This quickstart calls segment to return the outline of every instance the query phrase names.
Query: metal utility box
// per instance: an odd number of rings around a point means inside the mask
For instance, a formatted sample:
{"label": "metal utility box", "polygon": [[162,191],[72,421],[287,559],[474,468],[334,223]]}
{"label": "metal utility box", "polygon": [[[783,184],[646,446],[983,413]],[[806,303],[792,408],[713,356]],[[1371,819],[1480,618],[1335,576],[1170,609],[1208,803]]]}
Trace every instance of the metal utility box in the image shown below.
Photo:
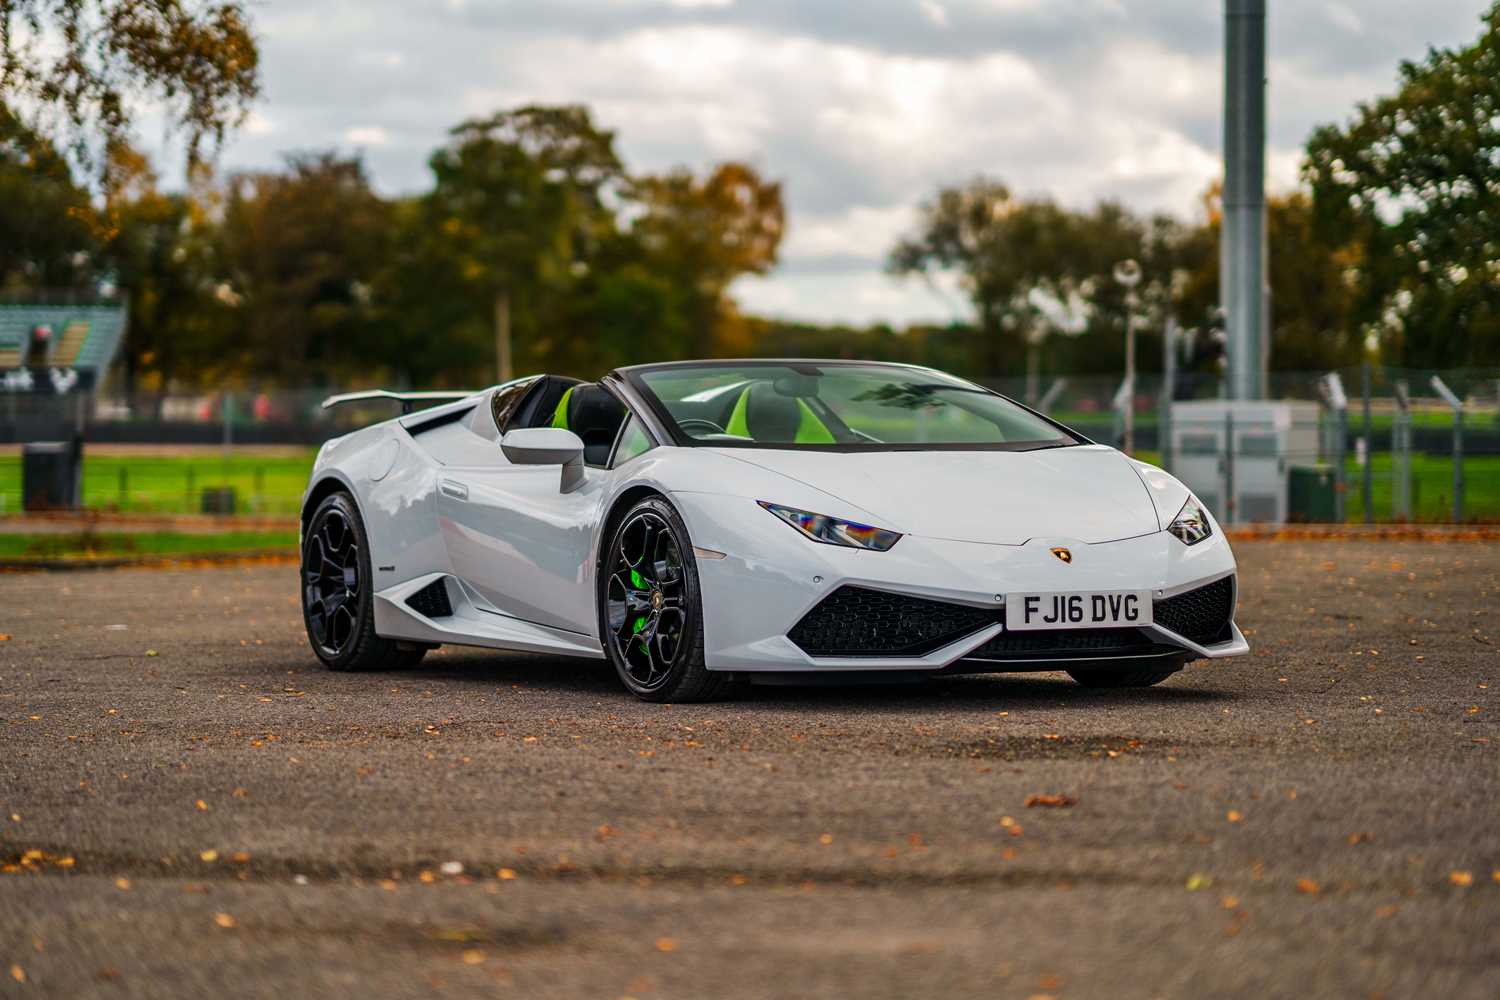
{"label": "metal utility box", "polygon": [[1288,486],[1288,521],[1303,523],[1330,523],[1337,521],[1337,504],[1336,499],[1337,479],[1332,468],[1325,465],[1294,465],[1289,469]]}
{"label": "metal utility box", "polygon": [[70,442],[36,442],[22,445],[22,477],[23,509],[30,511],[78,508],[81,492],[81,445]]}
{"label": "metal utility box", "polygon": [[1171,422],[1173,453],[1172,472],[1200,497],[1218,519],[1226,523],[1285,522],[1289,516],[1289,472],[1293,465],[1313,465],[1319,458],[1319,405],[1311,402],[1287,402],[1205,400],[1173,403]]}

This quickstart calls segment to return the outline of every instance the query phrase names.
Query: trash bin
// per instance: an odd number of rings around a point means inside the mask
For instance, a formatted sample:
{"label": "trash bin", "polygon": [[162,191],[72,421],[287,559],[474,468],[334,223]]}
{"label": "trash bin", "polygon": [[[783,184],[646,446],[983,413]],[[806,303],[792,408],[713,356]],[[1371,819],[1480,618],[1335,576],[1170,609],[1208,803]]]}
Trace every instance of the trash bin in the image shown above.
{"label": "trash bin", "polygon": [[1294,466],[1288,469],[1288,520],[1292,522],[1332,522],[1336,520],[1336,483],[1333,469],[1329,466]]}
{"label": "trash bin", "polygon": [[67,442],[33,442],[22,445],[23,483],[23,510],[38,511],[78,508],[81,491],[81,443]]}
{"label": "trash bin", "polygon": [[209,487],[202,490],[201,495],[201,512],[205,514],[228,515],[235,513],[236,503],[236,494],[235,487]]}

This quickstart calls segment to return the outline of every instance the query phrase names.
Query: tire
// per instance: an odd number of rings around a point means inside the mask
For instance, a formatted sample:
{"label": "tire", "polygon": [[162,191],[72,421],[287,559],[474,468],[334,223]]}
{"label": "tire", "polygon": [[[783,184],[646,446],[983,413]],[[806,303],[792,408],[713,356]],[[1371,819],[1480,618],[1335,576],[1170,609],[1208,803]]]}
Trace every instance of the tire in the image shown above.
{"label": "tire", "polygon": [[1066,671],[1075,681],[1085,687],[1097,689],[1126,688],[1137,688],[1153,686],[1170,677],[1182,669],[1181,665],[1171,667],[1099,668],[1079,668]]}
{"label": "tire", "polygon": [[300,580],[305,629],[314,652],[329,669],[337,671],[372,671],[402,669],[417,665],[426,653],[426,646],[412,647],[375,635],[371,567],[367,537],[351,495],[341,492],[326,497],[314,511],[303,540]]}
{"label": "tire", "polygon": [[730,687],[730,677],[710,671],[705,667],[701,593],[695,559],[683,557],[693,551],[685,524],[673,507],[658,495],[638,501],[617,521],[601,551],[597,575],[597,599],[601,640],[607,655],[626,690],[648,702],[701,702],[722,698]]}

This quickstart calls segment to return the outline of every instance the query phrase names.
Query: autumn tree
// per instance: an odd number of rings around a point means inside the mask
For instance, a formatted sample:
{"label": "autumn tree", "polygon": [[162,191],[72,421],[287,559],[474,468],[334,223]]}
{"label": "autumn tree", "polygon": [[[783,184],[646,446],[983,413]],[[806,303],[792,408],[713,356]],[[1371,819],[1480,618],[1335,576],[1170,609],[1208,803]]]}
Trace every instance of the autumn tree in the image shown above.
{"label": "autumn tree", "polygon": [[180,127],[190,167],[221,143],[225,133],[241,121],[259,91],[258,52],[244,5],[238,0],[0,0],[0,101],[32,111],[31,127],[64,140],[78,163],[101,165],[108,147],[129,139],[132,109],[146,100],[165,109],[169,121]]}
{"label": "autumn tree", "polygon": [[689,335],[678,356],[708,355],[734,318],[727,290],[740,276],[765,274],[774,266],[787,221],[780,183],[764,180],[751,166],[731,161],[717,166],[701,179],[686,169],[631,180],[627,193],[639,214],[629,229],[643,265],[656,275],[669,280],[682,295]]}
{"label": "autumn tree", "polygon": [[286,172],[233,174],[226,183],[218,236],[220,298],[233,310],[238,368],[251,377],[282,382],[325,381],[340,373],[372,366],[368,342],[376,316],[370,290],[389,253],[392,233],[388,204],[372,190],[361,159],[325,152],[289,156]]}
{"label": "autumn tree", "polygon": [[215,225],[203,191],[162,192],[156,174],[143,154],[124,144],[114,145],[107,163],[109,197],[103,209],[109,225],[102,232],[97,261],[112,282],[128,291],[128,335],[122,350],[123,389],[134,405],[143,395],[152,400],[157,410],[176,379],[196,381],[233,374],[231,313],[219,275]]}
{"label": "autumn tree", "polygon": [[87,193],[75,183],[66,160],[51,143],[23,124],[4,104],[0,102],[0,234],[0,291],[75,288],[86,282],[92,272],[88,256],[96,245],[90,222],[92,212]]}
{"label": "autumn tree", "polygon": [[1465,49],[1432,49],[1422,61],[1402,63],[1398,91],[1360,106],[1350,122],[1319,128],[1309,140],[1304,175],[1312,187],[1320,227],[1358,250],[1356,277],[1362,327],[1376,334],[1405,365],[1486,365],[1500,362],[1500,187],[1500,4],[1483,15],[1481,37]]}
{"label": "autumn tree", "polygon": [[558,346],[559,329],[547,327],[541,317],[589,273],[591,261],[615,231],[615,218],[605,205],[606,191],[624,176],[611,132],[596,127],[587,109],[580,106],[527,106],[463,123],[452,131],[450,142],[430,157],[435,186],[424,202],[424,224],[441,237],[439,251],[454,269],[472,306],[489,303],[495,333],[493,362],[503,380],[512,374],[512,325],[521,333],[527,361],[549,357]]}

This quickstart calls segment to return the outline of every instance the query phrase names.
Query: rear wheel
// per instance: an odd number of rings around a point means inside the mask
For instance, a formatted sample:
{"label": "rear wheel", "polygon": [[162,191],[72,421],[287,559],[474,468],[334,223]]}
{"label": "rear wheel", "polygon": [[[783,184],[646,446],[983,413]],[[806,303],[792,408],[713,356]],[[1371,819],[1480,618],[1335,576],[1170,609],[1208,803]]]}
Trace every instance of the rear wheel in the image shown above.
{"label": "rear wheel", "polygon": [[712,700],[722,696],[730,685],[727,677],[706,670],[697,562],[687,557],[692,550],[685,525],[673,507],[660,497],[647,497],[628,509],[608,538],[600,561],[598,602],[602,643],[624,686],[639,698],[653,702],[691,702]]}
{"label": "rear wheel", "polygon": [[350,495],[340,492],[325,498],[312,515],[303,540],[301,568],[304,619],[309,641],[318,658],[333,671],[356,671],[400,669],[416,665],[425,655],[426,647],[411,647],[375,635],[369,552],[363,527]]}
{"label": "rear wheel", "polygon": [[1180,664],[1170,667],[1100,668],[1080,668],[1067,671],[1074,680],[1085,687],[1100,689],[1149,687],[1159,683],[1183,669]]}

